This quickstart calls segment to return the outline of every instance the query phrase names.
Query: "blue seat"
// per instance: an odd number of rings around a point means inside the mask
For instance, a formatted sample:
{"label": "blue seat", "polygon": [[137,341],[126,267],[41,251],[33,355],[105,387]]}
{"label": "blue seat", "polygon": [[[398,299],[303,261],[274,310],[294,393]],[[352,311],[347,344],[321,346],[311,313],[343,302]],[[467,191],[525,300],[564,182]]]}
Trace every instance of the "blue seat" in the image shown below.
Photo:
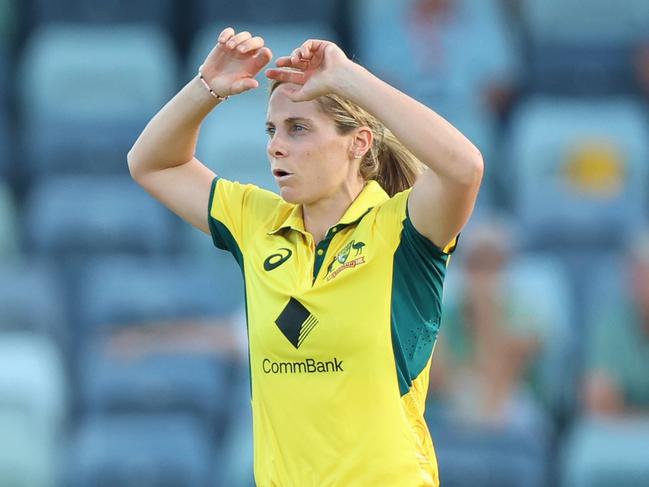
{"label": "blue seat", "polygon": [[217,21],[223,21],[233,23],[233,27],[239,29],[237,25],[249,22],[254,22],[262,24],[268,24],[293,23],[297,24],[315,22],[333,25],[339,19],[342,12],[343,1],[339,0],[322,1],[316,0],[305,0],[298,2],[293,2],[289,0],[281,0],[273,2],[260,2],[253,0],[242,0],[235,2],[227,0],[191,0],[189,10],[191,14],[190,24],[192,29],[200,28],[209,23]]}
{"label": "blue seat", "polygon": [[20,259],[20,248],[19,235],[17,223],[18,217],[13,195],[8,185],[7,185],[0,176],[0,261],[16,261]]}
{"label": "blue seat", "polygon": [[642,0],[631,0],[618,4],[604,0],[548,0],[541,2],[533,0],[522,0],[520,4],[520,12],[526,27],[532,40],[543,42],[553,40],[575,44],[606,41],[614,43],[632,41],[639,39],[646,35],[646,30],[649,26],[649,4]]}
{"label": "blue seat", "polygon": [[210,356],[169,351],[136,358],[114,356],[102,348],[102,343],[84,346],[80,363],[80,399],[84,411],[94,414],[133,412],[148,413],[180,413],[190,415],[199,419],[216,434],[225,418],[229,385],[229,367],[227,362]]}
{"label": "blue seat", "polygon": [[649,449],[649,421],[641,415],[631,418],[613,418],[597,421],[597,418],[581,418],[574,425],[566,436],[563,446],[564,455],[561,463],[562,487],[602,487],[615,484],[627,487],[643,487],[649,483],[649,469],[647,468],[646,453]]}
{"label": "blue seat", "polygon": [[166,209],[146,193],[128,176],[62,176],[43,181],[33,186],[25,203],[26,243],[29,251],[33,254],[65,260],[77,260],[104,253],[124,252],[145,255],[170,252],[174,244],[175,221]]}
{"label": "blue seat", "polygon": [[649,4],[641,0],[635,0],[619,3],[597,0],[586,2],[579,0],[552,0],[540,2],[533,0],[523,0],[520,10],[530,43],[530,88],[536,93],[580,96],[627,94],[636,92],[633,56],[639,41],[643,40],[649,27]]}
{"label": "blue seat", "polygon": [[65,348],[68,333],[66,315],[62,297],[60,280],[52,267],[42,262],[31,260],[29,262],[0,265],[0,323],[0,331],[29,331],[50,337],[58,345]]}
{"label": "blue seat", "polygon": [[82,0],[29,0],[23,9],[23,15],[27,24],[31,27],[43,24],[62,22],[93,24],[155,23],[165,26],[170,26],[174,20],[175,6],[173,0],[161,0],[155,3],[155,8],[151,8],[151,4],[145,0],[112,0],[108,2],[89,2]]}
{"label": "blue seat", "polygon": [[207,486],[213,461],[209,432],[194,418],[175,415],[147,415],[125,414],[89,418],[83,422],[69,452],[65,483],[71,487],[103,487],[126,486],[153,487],[188,487]]}
{"label": "blue seat", "polygon": [[67,388],[61,356],[55,345],[45,337],[26,332],[2,332],[0,336],[0,477],[4,485],[19,485],[29,487],[51,487],[56,478],[67,404]]}
{"label": "blue seat", "polygon": [[[37,29],[28,39],[19,69],[20,80],[19,107],[23,115],[23,145],[31,177],[41,177],[57,172],[126,172],[126,154],[145,124],[171,97],[176,89],[176,57],[169,37],[162,29],[148,25],[128,25],[97,27],[63,24],[52,24]],[[48,79],[46,84],[38,80]]]}
{"label": "blue seat", "polygon": [[508,136],[506,181],[503,186],[509,188],[513,197],[514,211],[521,223],[529,246],[536,248],[557,249],[563,246],[586,246],[603,249],[610,245],[620,245],[626,233],[647,217],[647,203],[649,196],[649,166],[645,163],[649,158],[649,128],[645,111],[631,100],[565,100],[537,97],[521,105],[512,120],[511,132]]}
{"label": "blue seat", "polygon": [[79,300],[81,323],[90,331],[98,332],[102,327],[107,330],[148,321],[190,318],[205,318],[226,317],[239,312],[243,305],[243,285],[240,269],[232,267],[224,269],[203,260],[180,258],[152,258],[144,259],[133,256],[108,256],[88,261],[79,278]]}
{"label": "blue seat", "polygon": [[[9,179],[16,172],[16,168],[12,167],[11,160],[12,156],[13,142],[9,119],[9,113],[6,106],[6,102],[0,99],[0,178],[5,178]],[[3,70],[3,66],[6,66],[6,63],[2,61],[2,56],[0,53],[0,70]],[[2,82],[0,79],[0,86]]]}

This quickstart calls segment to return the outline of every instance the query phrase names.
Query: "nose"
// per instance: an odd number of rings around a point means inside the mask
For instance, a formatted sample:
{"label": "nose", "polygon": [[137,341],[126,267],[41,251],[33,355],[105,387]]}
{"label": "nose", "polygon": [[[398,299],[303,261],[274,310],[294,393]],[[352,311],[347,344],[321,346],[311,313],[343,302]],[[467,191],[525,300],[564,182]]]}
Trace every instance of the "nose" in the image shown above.
{"label": "nose", "polygon": [[267,145],[267,149],[268,153],[271,158],[279,158],[287,156],[287,149],[282,137],[276,132],[269,140]]}

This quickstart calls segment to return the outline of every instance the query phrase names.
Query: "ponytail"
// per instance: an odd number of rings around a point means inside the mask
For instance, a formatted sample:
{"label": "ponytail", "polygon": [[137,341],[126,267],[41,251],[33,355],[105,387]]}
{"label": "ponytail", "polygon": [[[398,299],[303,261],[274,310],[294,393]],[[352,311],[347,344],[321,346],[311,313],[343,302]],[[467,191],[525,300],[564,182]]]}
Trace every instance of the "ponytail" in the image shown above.
{"label": "ponytail", "polygon": [[[338,132],[342,135],[346,134],[359,127],[366,126],[372,130],[374,136],[372,144],[361,161],[359,170],[364,180],[376,180],[390,197],[411,187],[424,169],[424,165],[395,137],[393,133],[378,120],[359,106],[337,95],[329,94],[320,97],[316,100],[322,111],[333,119]],[[273,81],[270,90],[271,94],[281,82]]]}

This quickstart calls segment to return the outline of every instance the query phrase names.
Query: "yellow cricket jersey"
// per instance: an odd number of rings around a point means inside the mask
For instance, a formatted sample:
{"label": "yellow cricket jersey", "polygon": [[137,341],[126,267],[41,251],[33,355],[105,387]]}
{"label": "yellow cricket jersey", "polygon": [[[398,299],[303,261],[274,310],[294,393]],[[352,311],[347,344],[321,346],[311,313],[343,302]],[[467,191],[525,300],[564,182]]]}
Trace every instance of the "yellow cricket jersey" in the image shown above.
{"label": "yellow cricket jersey", "polygon": [[244,274],[248,330],[254,439],[254,475],[259,487],[398,487],[435,486],[439,485],[436,459],[431,438],[423,417],[431,355],[440,324],[442,288],[445,272],[455,241],[442,251],[415,230],[407,214],[408,189],[390,198],[377,182],[370,181],[343,216],[318,245],[304,228],[301,206],[289,204],[275,194],[251,185],[244,185],[215,177],[209,203],[209,224],[215,246],[233,253]]}

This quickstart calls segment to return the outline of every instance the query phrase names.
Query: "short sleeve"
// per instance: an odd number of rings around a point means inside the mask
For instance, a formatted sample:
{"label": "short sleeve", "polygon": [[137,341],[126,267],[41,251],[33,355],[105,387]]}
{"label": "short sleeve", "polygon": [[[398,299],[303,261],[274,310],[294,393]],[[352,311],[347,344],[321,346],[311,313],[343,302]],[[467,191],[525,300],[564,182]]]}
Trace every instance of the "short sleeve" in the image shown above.
{"label": "short sleeve", "polygon": [[216,247],[233,253],[236,257],[240,257],[253,230],[258,228],[273,214],[281,200],[278,195],[250,184],[241,184],[217,176],[213,180],[210,193],[208,208],[208,222],[213,242]]}
{"label": "short sleeve", "polygon": [[415,228],[409,216],[407,201],[412,189],[408,189],[398,193],[380,206],[377,216],[377,223],[387,232],[391,233],[393,237],[399,240],[399,245],[405,244],[421,256],[429,255],[436,256],[447,256],[451,254],[455,251],[459,239],[459,235],[456,237],[442,249],[437,246]]}

